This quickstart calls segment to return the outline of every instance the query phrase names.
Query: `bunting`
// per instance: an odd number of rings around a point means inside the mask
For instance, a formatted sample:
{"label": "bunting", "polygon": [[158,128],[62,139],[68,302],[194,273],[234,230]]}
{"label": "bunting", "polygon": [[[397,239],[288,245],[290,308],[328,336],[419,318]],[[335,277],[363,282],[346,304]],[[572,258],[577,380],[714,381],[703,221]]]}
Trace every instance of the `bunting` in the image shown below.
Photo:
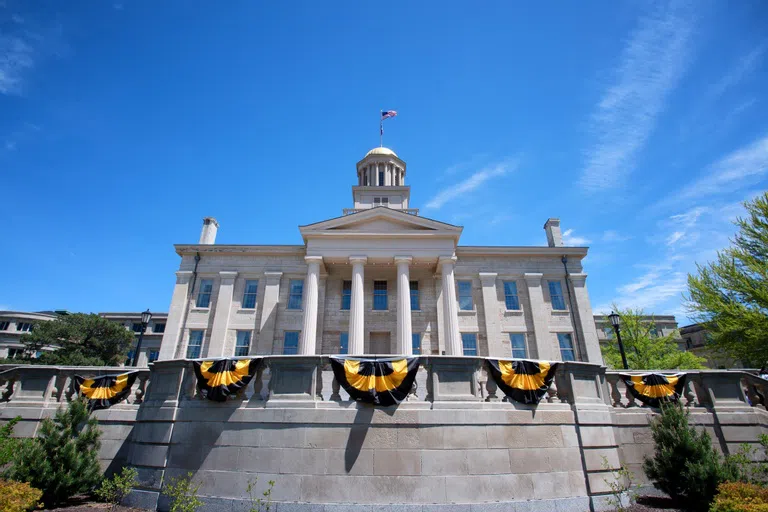
{"label": "bunting", "polygon": [[419,367],[419,357],[364,358],[331,356],[330,360],[332,369],[337,380],[353,399],[382,406],[388,406],[398,404],[410,393]]}
{"label": "bunting", "polygon": [[118,403],[127,397],[139,373],[135,371],[117,375],[111,375],[89,378],[75,375],[72,383],[75,393],[88,399],[89,410],[93,410],[106,409]]}
{"label": "bunting", "polygon": [[509,397],[518,402],[529,404],[538,404],[549,388],[555,376],[559,363],[554,363],[542,361],[522,360],[503,360],[487,359],[488,365],[492,377],[500,389]]}
{"label": "bunting", "polygon": [[201,361],[192,361],[197,380],[197,387],[203,397],[213,401],[225,402],[228,396],[238,393],[242,389],[246,387],[255,374],[259,364],[263,358],[255,358],[251,359],[224,359]]}
{"label": "bunting", "polygon": [[643,403],[652,407],[659,407],[662,402],[677,402],[684,391],[686,377],[686,373],[681,373],[665,375],[654,373],[649,373],[638,375],[620,374],[620,376],[631,393],[635,398]]}

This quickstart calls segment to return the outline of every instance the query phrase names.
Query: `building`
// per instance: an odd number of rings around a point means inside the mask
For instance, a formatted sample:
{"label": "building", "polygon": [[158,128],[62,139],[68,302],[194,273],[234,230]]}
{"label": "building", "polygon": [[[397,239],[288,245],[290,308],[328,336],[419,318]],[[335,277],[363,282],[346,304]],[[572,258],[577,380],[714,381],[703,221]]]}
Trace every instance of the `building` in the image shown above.
{"label": "building", "polygon": [[[641,322],[651,325],[651,335],[659,337],[678,333],[678,345],[681,350],[687,350],[685,343],[679,334],[677,322],[674,315],[647,315],[641,318]],[[614,330],[607,315],[595,315],[594,318],[599,340],[601,346],[613,342],[615,338]]]}
{"label": "building", "polygon": [[559,219],[548,219],[545,225],[547,246],[460,246],[462,227],[420,216],[410,204],[410,187],[406,185],[406,163],[391,150],[381,147],[369,151],[356,165],[352,208],[342,209],[342,216],[298,227],[304,243],[297,245],[215,245],[218,224],[214,218],[205,218],[199,243],[174,246],[181,257],[159,359],[240,356],[259,354],[432,354],[516,357],[603,362],[581,262],[587,254],[587,247],[563,247]]}
{"label": "building", "polygon": [[[64,310],[51,311],[31,312],[0,311],[0,358],[6,358],[13,359],[22,355],[24,351],[24,346],[21,342],[22,335],[31,331],[35,323],[54,320],[60,316],[70,314]],[[142,352],[137,363],[141,366],[145,366],[159,357],[159,349],[167,318],[167,313],[154,313],[151,320],[145,331],[142,346]],[[136,342],[141,331],[141,313],[132,313],[98,313],[98,315],[121,324],[134,332]],[[58,347],[44,347],[44,350],[54,350]],[[133,350],[128,357],[129,362],[133,356]]]}

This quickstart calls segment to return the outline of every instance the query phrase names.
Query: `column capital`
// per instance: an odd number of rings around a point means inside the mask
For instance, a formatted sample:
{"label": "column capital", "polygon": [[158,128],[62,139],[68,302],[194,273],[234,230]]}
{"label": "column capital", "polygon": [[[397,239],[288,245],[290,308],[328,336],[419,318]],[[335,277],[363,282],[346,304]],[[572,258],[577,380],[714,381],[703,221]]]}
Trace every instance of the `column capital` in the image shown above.
{"label": "column capital", "polygon": [[176,274],[177,280],[177,284],[188,284],[191,277],[193,273],[192,271],[177,271]]}
{"label": "column capital", "polygon": [[237,278],[238,272],[236,271],[221,271],[220,270],[219,275],[222,280],[227,279],[231,279],[233,280]]}
{"label": "column capital", "polygon": [[355,255],[357,256],[350,256],[348,261],[352,264],[363,264],[367,263],[367,256],[359,256]]}
{"label": "column capital", "polygon": [[573,285],[576,286],[583,286],[585,283],[587,277],[587,273],[573,273],[569,275],[569,276]]}
{"label": "column capital", "polygon": [[395,264],[406,264],[410,265],[414,259],[410,256],[395,256],[394,259]]}
{"label": "column capital", "polygon": [[453,256],[439,256],[438,259],[438,265],[442,266],[443,265],[448,263],[452,264],[455,264],[457,260],[457,257]]}
{"label": "column capital", "polygon": [[279,283],[280,279],[283,274],[282,272],[274,271],[268,271],[264,272],[265,279],[266,279],[268,284],[275,284]]}
{"label": "column capital", "polygon": [[481,282],[483,286],[487,286],[494,285],[498,274],[496,273],[484,272],[480,272],[479,275]]}
{"label": "column capital", "polygon": [[304,258],[306,263],[316,263],[320,264],[324,261],[322,256],[309,256],[309,255]]}
{"label": "column capital", "polygon": [[532,286],[541,285],[541,281],[543,277],[543,273],[524,273],[524,277],[528,285],[528,286]]}

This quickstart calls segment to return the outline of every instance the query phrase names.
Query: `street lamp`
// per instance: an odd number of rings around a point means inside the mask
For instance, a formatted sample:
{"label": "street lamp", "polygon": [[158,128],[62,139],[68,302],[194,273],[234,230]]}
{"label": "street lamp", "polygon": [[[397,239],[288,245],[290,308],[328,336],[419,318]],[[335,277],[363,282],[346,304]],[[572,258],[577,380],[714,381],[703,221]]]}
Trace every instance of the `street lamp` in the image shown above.
{"label": "street lamp", "polygon": [[137,344],[133,359],[132,366],[137,366],[143,340],[144,333],[151,319],[152,315],[149,309],[141,314],[141,330],[139,334],[139,338]]}
{"label": "street lamp", "polygon": [[620,315],[613,311],[608,317],[613,327],[616,334],[619,348],[623,364],[625,370],[628,369],[628,365],[620,333]]}

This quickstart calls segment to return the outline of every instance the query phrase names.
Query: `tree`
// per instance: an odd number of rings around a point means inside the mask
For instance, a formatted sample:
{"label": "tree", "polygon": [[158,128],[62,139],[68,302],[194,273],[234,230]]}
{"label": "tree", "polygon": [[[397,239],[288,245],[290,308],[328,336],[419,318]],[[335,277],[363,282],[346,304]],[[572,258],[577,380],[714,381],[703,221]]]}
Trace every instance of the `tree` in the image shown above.
{"label": "tree", "polygon": [[133,334],[120,325],[94,314],[73,313],[48,322],[38,322],[29,333],[23,336],[21,340],[25,347],[25,352],[31,355],[47,346],[59,346],[58,350],[43,353],[39,358],[30,362],[42,364],[85,366],[90,365],[94,366],[117,365],[123,362],[133,341]]}
{"label": "tree", "polygon": [[27,442],[22,443],[14,455],[12,465],[6,474],[10,479],[29,483],[34,487],[43,491],[42,499],[47,507],[59,505],[74,496],[89,492],[101,481],[101,471],[98,460],[99,441],[100,433],[97,420],[89,415],[85,399],[77,399],[69,403],[68,407],[58,409],[53,419],[47,418],[41,422],[39,436]]}
{"label": "tree", "polygon": [[[647,370],[694,369],[703,368],[704,359],[699,357],[692,353],[680,350],[677,341],[679,337],[677,331],[664,335],[660,335],[655,322],[646,320],[647,317],[641,309],[634,310],[630,309],[622,310],[615,305],[611,306],[621,317],[620,330],[629,368],[635,370]],[[623,365],[617,342],[611,342],[601,346],[604,359],[608,366],[617,369],[622,369]]]}
{"label": "tree", "polygon": [[744,203],[748,215],[735,221],[738,231],[730,247],[718,252],[716,260],[705,265],[697,265],[697,275],[688,275],[689,294],[686,305],[694,315],[694,319],[703,324],[712,337],[710,344],[712,350],[727,357],[741,361],[744,365],[760,367],[768,361],[768,273],[768,191],[752,201]]}

